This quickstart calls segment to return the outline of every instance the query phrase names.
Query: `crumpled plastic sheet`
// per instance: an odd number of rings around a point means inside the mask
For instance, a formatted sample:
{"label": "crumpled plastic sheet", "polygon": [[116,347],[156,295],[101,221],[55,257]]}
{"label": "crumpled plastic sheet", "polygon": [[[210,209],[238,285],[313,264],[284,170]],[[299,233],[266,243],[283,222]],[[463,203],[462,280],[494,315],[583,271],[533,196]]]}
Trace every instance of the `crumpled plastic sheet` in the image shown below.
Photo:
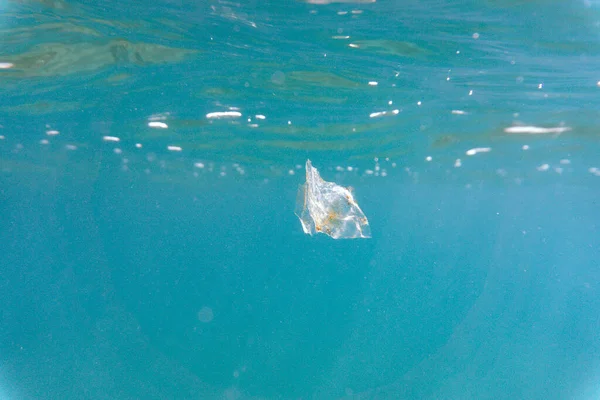
{"label": "crumpled plastic sheet", "polygon": [[307,159],[306,166],[306,183],[299,186],[295,213],[299,218],[305,233],[311,235],[318,233],[324,233],[335,239],[370,238],[371,234],[369,223],[367,218],[355,200],[351,190],[331,182],[323,181],[317,169],[312,166],[311,161]]}

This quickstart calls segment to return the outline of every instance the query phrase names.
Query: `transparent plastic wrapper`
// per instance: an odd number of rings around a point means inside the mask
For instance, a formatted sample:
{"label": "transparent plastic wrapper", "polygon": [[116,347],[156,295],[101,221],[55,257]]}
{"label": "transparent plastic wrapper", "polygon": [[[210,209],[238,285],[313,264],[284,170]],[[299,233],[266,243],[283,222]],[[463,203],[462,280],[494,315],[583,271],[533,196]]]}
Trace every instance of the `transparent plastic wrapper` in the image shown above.
{"label": "transparent plastic wrapper", "polygon": [[307,159],[306,166],[306,183],[299,187],[295,212],[299,219],[306,234],[324,233],[335,239],[370,238],[371,234],[368,220],[355,200],[351,191],[347,188],[340,186],[335,183],[324,181],[319,174],[318,170],[312,166],[311,162]]}

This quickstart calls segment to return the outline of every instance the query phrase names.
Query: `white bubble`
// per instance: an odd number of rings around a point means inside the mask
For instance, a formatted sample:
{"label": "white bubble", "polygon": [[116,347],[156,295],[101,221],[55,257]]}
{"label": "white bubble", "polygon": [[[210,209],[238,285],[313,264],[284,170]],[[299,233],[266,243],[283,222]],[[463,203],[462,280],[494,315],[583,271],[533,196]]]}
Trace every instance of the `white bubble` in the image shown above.
{"label": "white bubble", "polygon": [[168,128],[168,125],[166,123],[158,121],[153,121],[148,123],[148,126],[152,128],[157,128],[164,129]]}
{"label": "white bubble", "polygon": [[206,118],[209,119],[231,118],[237,118],[242,116],[242,114],[238,111],[226,111],[222,112],[213,112],[206,114]]}
{"label": "white bubble", "polygon": [[476,148],[470,149],[466,151],[466,155],[472,156],[477,154],[480,153],[486,153],[491,151],[491,148],[489,147],[479,147],[481,148]]}
{"label": "white bubble", "polygon": [[549,168],[549,164],[543,164],[537,167],[538,172],[539,171],[547,171]]}

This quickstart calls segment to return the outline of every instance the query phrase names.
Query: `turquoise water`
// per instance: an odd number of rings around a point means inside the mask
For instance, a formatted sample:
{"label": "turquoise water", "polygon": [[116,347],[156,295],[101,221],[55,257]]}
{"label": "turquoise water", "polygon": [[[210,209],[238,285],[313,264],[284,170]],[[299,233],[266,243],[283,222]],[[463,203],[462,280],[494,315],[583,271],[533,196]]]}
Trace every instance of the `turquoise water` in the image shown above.
{"label": "turquoise water", "polygon": [[[0,0],[0,398],[16,399],[596,399],[600,392],[600,305],[598,255],[600,40],[600,4],[592,1],[452,1],[294,2],[157,1],[153,2],[18,1]],[[307,157],[327,180],[353,187],[356,200],[369,219],[372,239],[334,240],[324,235],[306,236],[294,211]]]}

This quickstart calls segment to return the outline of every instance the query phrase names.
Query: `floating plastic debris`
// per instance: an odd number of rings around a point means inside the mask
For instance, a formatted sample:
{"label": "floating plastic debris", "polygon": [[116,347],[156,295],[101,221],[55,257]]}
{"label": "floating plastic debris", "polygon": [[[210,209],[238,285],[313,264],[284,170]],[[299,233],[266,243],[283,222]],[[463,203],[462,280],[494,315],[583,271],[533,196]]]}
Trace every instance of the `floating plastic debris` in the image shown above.
{"label": "floating plastic debris", "polygon": [[306,183],[299,187],[295,213],[299,218],[305,233],[312,235],[316,233],[324,233],[335,239],[370,238],[371,234],[368,220],[355,200],[350,190],[331,182],[324,181],[319,174],[318,170],[312,166],[311,162],[307,159],[306,166]]}

